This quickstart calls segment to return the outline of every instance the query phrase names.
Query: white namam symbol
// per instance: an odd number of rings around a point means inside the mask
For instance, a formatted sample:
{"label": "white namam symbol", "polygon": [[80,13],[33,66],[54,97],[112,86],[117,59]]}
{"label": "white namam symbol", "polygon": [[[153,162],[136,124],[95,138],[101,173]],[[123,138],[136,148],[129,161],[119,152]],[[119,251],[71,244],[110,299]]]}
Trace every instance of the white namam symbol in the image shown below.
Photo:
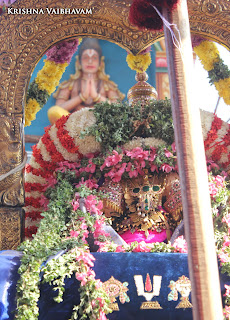
{"label": "white namam symbol", "polygon": [[144,287],[143,276],[141,275],[135,275],[134,278],[137,289],[138,296],[144,296],[147,301],[151,301],[151,299],[155,296],[159,296],[160,294],[160,290],[161,286],[162,276],[154,275],[153,278],[153,284],[152,286],[151,280],[149,274],[147,274],[146,279],[145,285]]}

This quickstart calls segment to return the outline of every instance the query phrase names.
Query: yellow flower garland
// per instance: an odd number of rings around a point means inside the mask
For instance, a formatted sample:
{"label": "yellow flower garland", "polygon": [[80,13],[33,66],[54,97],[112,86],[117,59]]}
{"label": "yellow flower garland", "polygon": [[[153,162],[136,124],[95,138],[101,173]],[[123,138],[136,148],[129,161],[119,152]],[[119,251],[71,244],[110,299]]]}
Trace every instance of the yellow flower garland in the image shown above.
{"label": "yellow flower garland", "polygon": [[[214,68],[214,64],[220,60],[220,57],[218,49],[215,43],[208,41],[204,41],[199,45],[195,47],[194,48],[194,52],[196,53],[200,60],[206,71],[210,71]],[[227,79],[222,79],[218,81],[214,82],[214,84],[218,92],[219,96],[223,98],[225,103],[230,106],[230,78],[225,78]]]}
{"label": "yellow flower garland", "polygon": [[220,97],[222,97],[227,105],[230,105],[230,78],[225,79],[219,80],[219,81],[214,83],[215,86],[218,91]]}
{"label": "yellow flower garland", "polygon": [[46,90],[49,94],[50,96],[55,90],[57,85],[58,85],[65,70],[68,65],[68,63],[58,64],[52,61],[48,60],[44,60],[45,64],[43,68],[38,72],[37,77],[35,81],[37,84],[39,89],[42,90]]}
{"label": "yellow flower garland", "polygon": [[30,126],[32,121],[36,118],[36,114],[41,108],[37,100],[30,98],[26,104],[25,107],[25,126]]}
{"label": "yellow flower garland", "polygon": [[214,65],[214,63],[218,61],[219,59],[219,52],[216,46],[213,42],[207,41],[202,41],[201,44],[196,47],[194,47],[194,51],[198,56],[205,69],[205,70],[209,71],[213,69]]}
{"label": "yellow flower garland", "polygon": [[126,60],[128,65],[131,69],[137,71],[135,72],[141,73],[147,70],[147,69],[151,63],[151,56],[149,52],[145,54],[140,54],[135,56],[131,54],[128,54]]}
{"label": "yellow flower garland", "polygon": [[[39,71],[35,80],[35,82],[37,85],[39,90],[46,92],[50,95],[54,92],[60,81],[65,70],[68,65],[68,63],[57,63],[53,61],[49,60],[44,60],[45,63],[43,68]],[[37,100],[33,98],[29,98],[25,106],[25,126],[29,126],[31,125],[31,121],[35,119],[36,118],[36,114],[41,108]],[[78,46],[81,42],[83,38],[79,38],[78,41]]]}

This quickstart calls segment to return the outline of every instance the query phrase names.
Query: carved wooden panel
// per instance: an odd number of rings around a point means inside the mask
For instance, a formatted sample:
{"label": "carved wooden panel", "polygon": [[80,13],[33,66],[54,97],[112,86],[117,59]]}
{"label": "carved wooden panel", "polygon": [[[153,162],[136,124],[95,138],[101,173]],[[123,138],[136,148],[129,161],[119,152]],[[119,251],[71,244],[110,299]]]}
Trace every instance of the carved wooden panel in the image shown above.
{"label": "carved wooden panel", "polygon": [[17,248],[21,241],[22,237],[23,225],[24,217],[23,210],[18,208],[8,208],[4,207],[6,208],[0,208],[0,250],[15,249]]}
{"label": "carved wooden panel", "polygon": [[[13,169],[17,166],[23,161],[22,156],[23,131],[22,120],[22,116],[15,114],[0,114],[0,176],[8,172]],[[24,204],[24,193],[22,179],[22,173],[20,171],[10,175],[0,182],[0,205],[9,206],[19,206]]]}

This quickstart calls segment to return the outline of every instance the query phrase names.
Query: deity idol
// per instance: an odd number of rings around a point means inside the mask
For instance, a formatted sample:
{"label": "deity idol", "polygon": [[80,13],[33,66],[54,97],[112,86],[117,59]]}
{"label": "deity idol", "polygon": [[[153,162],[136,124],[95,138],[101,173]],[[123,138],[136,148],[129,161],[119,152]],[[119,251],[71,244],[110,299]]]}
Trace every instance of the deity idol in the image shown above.
{"label": "deity idol", "polygon": [[61,83],[58,89],[53,95],[56,100],[56,105],[48,110],[48,117],[52,125],[62,116],[80,110],[85,107],[92,108],[97,103],[106,101],[113,102],[124,99],[125,95],[120,92],[116,84],[109,79],[109,75],[105,75],[105,69],[104,58],[102,55],[102,51],[97,39],[86,38],[83,42],[79,51],[79,56],[77,56],[76,65],[76,70],[75,74],[70,76],[70,79]]}

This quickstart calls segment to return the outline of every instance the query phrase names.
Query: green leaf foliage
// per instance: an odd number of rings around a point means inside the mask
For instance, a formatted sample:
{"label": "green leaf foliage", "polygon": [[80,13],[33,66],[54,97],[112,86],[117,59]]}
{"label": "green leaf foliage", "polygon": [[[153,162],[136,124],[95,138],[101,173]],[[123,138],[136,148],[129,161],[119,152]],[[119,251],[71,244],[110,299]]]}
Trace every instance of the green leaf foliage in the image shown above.
{"label": "green leaf foliage", "polygon": [[214,65],[213,69],[208,72],[209,78],[210,78],[209,82],[212,84],[219,81],[230,77],[230,71],[227,65],[225,65],[223,60],[220,58]]}
{"label": "green leaf foliage", "polygon": [[124,144],[134,137],[141,137],[145,138],[149,137],[153,137],[164,140],[168,145],[174,142],[174,133],[170,100],[161,100],[159,101],[153,101],[144,106],[138,104],[131,107],[127,102],[121,102],[111,103],[105,102],[97,104],[93,110],[96,120],[95,126],[87,127],[81,135],[82,138],[87,135],[91,135],[95,136],[96,140],[102,144],[103,151],[111,151],[121,145]]}

